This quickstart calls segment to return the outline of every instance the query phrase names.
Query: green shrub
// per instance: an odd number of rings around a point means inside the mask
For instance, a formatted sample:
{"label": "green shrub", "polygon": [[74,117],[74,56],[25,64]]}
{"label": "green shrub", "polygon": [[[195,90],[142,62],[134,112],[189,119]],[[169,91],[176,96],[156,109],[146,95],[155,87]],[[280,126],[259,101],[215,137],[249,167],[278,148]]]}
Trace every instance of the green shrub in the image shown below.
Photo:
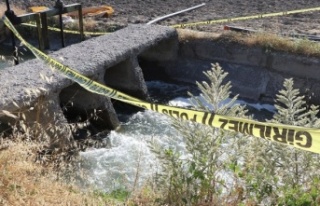
{"label": "green shrub", "polygon": [[[157,183],[162,195],[162,203],[172,205],[259,205],[315,205],[319,203],[320,197],[317,193],[319,189],[319,155],[310,152],[299,150],[293,147],[259,138],[237,134],[200,124],[177,120],[173,120],[173,124],[183,137],[186,151],[183,153],[172,148],[161,149],[154,146],[153,150],[161,162],[163,170]],[[230,82],[225,83],[226,74],[217,63],[210,71],[204,72],[210,82],[196,83],[201,91],[201,97],[209,104],[204,104],[199,98],[191,95],[195,109],[211,111],[221,115],[245,118],[251,118],[246,116],[247,111],[244,106],[235,104],[237,96],[228,101],[231,95],[230,90],[231,86]],[[303,96],[299,96],[299,91],[293,88],[293,79],[286,79],[284,83],[284,89],[279,91],[275,104],[277,112],[270,122],[309,127],[319,128],[320,122],[317,117],[318,107],[313,105],[307,106]]]}
{"label": "green shrub", "polygon": [[[318,184],[314,180],[320,178],[316,171],[319,169],[319,155],[313,153],[300,150],[290,146],[286,146],[278,143],[256,138],[252,142],[244,157],[245,159],[243,167],[245,174],[243,179],[246,186],[246,199],[250,199],[257,203],[271,204],[296,205],[303,205],[302,202],[315,201],[304,195],[309,190]],[[271,122],[292,125],[310,127],[319,127],[319,122],[316,116],[318,112],[318,108],[312,104],[308,110],[303,96],[299,96],[299,91],[293,88],[293,79],[288,79],[284,81],[284,89],[279,91],[275,104],[277,111]]]}
{"label": "green shrub", "polygon": [[[198,123],[184,122],[178,120],[174,120],[173,126],[180,132],[184,139],[186,146],[186,154],[182,154],[178,151],[171,149],[160,150],[155,151],[162,163],[163,169],[160,184],[165,192],[164,198],[164,202],[175,205],[181,205],[210,204],[221,203],[221,197],[229,194],[226,179],[220,174],[233,171],[238,172],[237,160],[234,155],[238,149],[233,146],[242,144],[237,141],[242,141],[237,134],[225,131]],[[233,103],[237,100],[237,96],[233,98],[226,105],[225,103],[230,96],[231,82],[224,84],[224,80],[227,75],[218,64],[212,66],[212,70],[204,73],[210,81],[210,83],[204,82],[197,84],[202,93],[201,97],[210,104],[216,114],[231,116],[245,117],[246,112],[244,107]],[[196,108],[209,111],[212,110],[202,103],[199,98],[191,95]]]}

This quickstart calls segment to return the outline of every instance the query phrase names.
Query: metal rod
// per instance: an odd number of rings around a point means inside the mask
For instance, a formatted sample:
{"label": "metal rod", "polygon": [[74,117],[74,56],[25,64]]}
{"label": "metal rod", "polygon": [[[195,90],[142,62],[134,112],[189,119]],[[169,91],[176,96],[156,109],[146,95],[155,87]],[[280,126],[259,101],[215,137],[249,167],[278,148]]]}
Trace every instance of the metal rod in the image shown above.
{"label": "metal rod", "polygon": [[[18,65],[19,64],[18,55],[18,48],[16,46],[15,37],[12,31],[10,31],[11,40],[12,40],[13,53],[13,57],[14,65]],[[12,23],[13,22],[13,18],[15,17],[14,13],[10,8],[9,0],[6,0],[7,12],[6,10],[5,14],[9,19]]]}
{"label": "metal rod", "polygon": [[10,8],[9,0],[6,0],[7,11],[8,11],[12,10]]}
{"label": "metal rod", "polygon": [[59,23],[60,31],[61,41],[62,47],[65,47],[64,35],[63,28],[63,24],[62,13],[64,12],[62,12],[64,5],[63,7],[63,2],[60,1],[62,0],[57,0],[55,6],[55,8],[59,10]]}
{"label": "metal rod", "polygon": [[79,19],[79,24],[80,40],[83,41],[84,39],[84,33],[83,22],[82,7],[80,4],[78,9]]}
{"label": "metal rod", "polygon": [[42,12],[40,13],[41,27],[41,33],[42,38],[41,41],[42,39],[41,45],[43,45],[44,50],[50,48],[48,34],[47,16],[47,13],[46,12]]}
{"label": "metal rod", "polygon": [[37,28],[38,38],[39,49],[43,51],[44,50],[44,46],[43,42],[42,38],[43,40],[41,26],[40,16],[38,15],[36,15],[35,18]]}
{"label": "metal rod", "polygon": [[205,3],[203,3],[183,10],[176,12],[163,16],[157,18],[153,20],[146,23],[148,25],[149,25],[162,20],[170,17],[176,15],[192,10],[199,8],[205,5]]}

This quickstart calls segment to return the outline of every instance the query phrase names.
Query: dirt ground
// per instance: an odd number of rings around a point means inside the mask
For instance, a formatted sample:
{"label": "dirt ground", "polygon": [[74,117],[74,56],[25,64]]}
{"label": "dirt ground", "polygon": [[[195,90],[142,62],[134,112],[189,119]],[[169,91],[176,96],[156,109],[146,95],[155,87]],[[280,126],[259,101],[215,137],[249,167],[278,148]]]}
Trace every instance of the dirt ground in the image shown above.
{"label": "dirt ground", "polygon": [[[145,23],[158,17],[203,3],[207,3],[204,7],[178,15],[157,23],[163,25],[172,25],[182,23],[187,23],[232,17],[245,16],[257,14],[269,13],[316,7],[320,7],[320,0],[240,0],[111,0],[107,1],[97,0],[64,0],[63,4],[81,3],[84,7],[100,5],[108,5],[113,7],[115,11],[114,15],[110,18],[100,20],[102,25],[119,25],[124,26],[128,24]],[[276,17],[242,21],[232,22],[228,24],[257,30],[278,33],[320,35],[320,11]],[[25,9],[30,6],[54,6],[54,0],[10,0],[11,4],[18,5]],[[197,26],[190,28],[202,31],[206,31],[223,32],[223,24],[212,24],[205,26]]]}

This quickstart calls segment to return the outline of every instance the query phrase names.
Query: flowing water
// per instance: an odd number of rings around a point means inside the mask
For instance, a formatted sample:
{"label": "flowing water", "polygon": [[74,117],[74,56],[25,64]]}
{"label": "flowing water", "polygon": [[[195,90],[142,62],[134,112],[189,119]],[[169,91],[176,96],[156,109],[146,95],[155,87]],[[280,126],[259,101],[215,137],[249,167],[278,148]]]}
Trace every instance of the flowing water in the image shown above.
{"label": "flowing water", "polygon": [[82,153],[81,155],[84,160],[84,168],[89,176],[88,182],[105,191],[109,191],[117,189],[130,189],[136,186],[142,185],[145,180],[152,177],[159,169],[159,163],[154,154],[150,151],[149,144],[151,142],[156,142],[162,147],[171,147],[183,150],[184,148],[184,144],[177,131],[170,127],[170,119],[162,115],[149,111],[145,111],[134,114],[127,123],[123,123],[121,131],[112,131],[109,137],[113,148],[107,149],[96,149]]}
{"label": "flowing water", "polygon": [[[177,149],[183,154],[185,147],[182,137],[171,125],[171,119],[164,115],[147,110],[138,112],[130,116],[127,121],[122,123],[122,128],[118,131],[112,131],[109,137],[111,141],[112,147],[108,149],[95,149],[81,153],[83,160],[82,168],[88,176],[86,183],[92,185],[101,190],[109,192],[118,189],[131,189],[137,186],[141,186],[145,181],[155,176],[159,169],[159,162],[155,156],[151,151],[149,146],[151,142],[155,143],[163,148],[173,148]],[[155,101],[163,102],[163,96],[168,104],[187,107],[191,104],[190,99],[185,96],[186,91],[197,91],[189,86],[184,86],[155,81],[153,82],[148,82],[148,88],[151,94],[155,97]],[[270,105],[250,104],[258,110],[264,109],[272,111],[275,109]],[[239,100],[237,104],[246,104],[246,101]]]}
{"label": "flowing water", "polygon": [[[123,122],[120,130],[111,132],[109,136],[112,147],[108,149],[95,149],[81,153],[83,160],[83,166],[82,168],[89,177],[85,183],[93,185],[99,189],[108,192],[118,189],[131,189],[136,186],[141,186],[147,180],[153,177],[159,170],[159,162],[155,156],[151,151],[150,147],[151,143],[155,143],[162,148],[174,148],[183,151],[185,146],[181,136],[171,125],[171,119],[167,116],[148,110],[140,111],[130,116]],[[155,81],[147,83],[149,92],[156,102],[166,103],[177,96],[184,96],[188,90],[192,89],[188,86],[183,86]]]}

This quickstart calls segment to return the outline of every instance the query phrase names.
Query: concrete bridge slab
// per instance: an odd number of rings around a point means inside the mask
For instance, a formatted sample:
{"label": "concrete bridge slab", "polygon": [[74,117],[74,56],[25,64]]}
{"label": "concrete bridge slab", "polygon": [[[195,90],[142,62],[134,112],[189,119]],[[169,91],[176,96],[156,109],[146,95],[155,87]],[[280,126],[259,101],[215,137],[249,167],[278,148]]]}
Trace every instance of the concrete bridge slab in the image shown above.
{"label": "concrete bridge slab", "polygon": [[[147,90],[142,72],[137,60],[137,56],[167,39],[177,39],[177,34],[175,30],[169,27],[150,25],[131,25],[126,28],[110,34],[90,39],[81,43],[72,45],[50,54],[49,56],[74,69],[83,75],[131,95],[141,98],[147,98]],[[55,105],[65,104],[73,100],[73,106],[88,110],[92,110],[97,109],[106,111],[99,116],[105,119],[106,128],[113,129],[120,125],[116,113],[109,98],[90,93],[83,90],[83,89],[73,85],[74,83],[63,76],[40,60],[34,59],[6,69],[0,72],[0,80],[1,84],[0,97],[0,110],[6,110],[14,113],[19,111],[23,108],[27,109],[33,106],[41,96],[50,97],[50,99],[46,98]],[[61,107],[52,107],[54,113],[61,114]],[[42,122],[55,124],[56,120],[53,118]],[[0,112],[2,117],[0,120],[2,124],[6,122],[4,113]],[[66,119],[60,115],[59,116],[61,122],[66,122]],[[71,131],[66,131],[65,136],[69,135]],[[36,121],[34,118],[25,121]],[[177,52],[177,48],[172,50]]]}

